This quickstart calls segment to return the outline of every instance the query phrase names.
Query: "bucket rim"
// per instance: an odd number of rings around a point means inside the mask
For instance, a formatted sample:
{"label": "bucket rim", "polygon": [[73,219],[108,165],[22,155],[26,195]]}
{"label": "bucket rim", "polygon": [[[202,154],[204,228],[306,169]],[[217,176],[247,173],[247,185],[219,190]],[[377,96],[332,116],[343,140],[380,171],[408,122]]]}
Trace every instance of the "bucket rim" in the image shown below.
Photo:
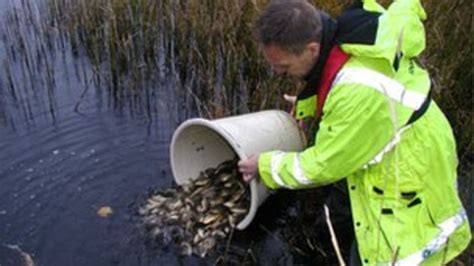
{"label": "bucket rim", "polygon": [[[170,159],[173,176],[174,180],[179,185],[184,183],[178,183],[176,179],[175,172],[176,168],[174,158],[175,153],[174,149],[176,142],[182,133],[185,129],[191,126],[202,126],[212,130],[222,137],[226,142],[232,149],[236,154],[240,160],[249,158],[248,156],[244,151],[241,146],[237,143],[230,133],[225,130],[214,123],[210,120],[203,118],[192,118],[187,120],[178,126],[173,135],[170,148]],[[244,218],[239,223],[236,228],[240,230],[244,230],[251,223],[257,212],[258,206],[258,185],[255,177],[249,184],[251,197],[250,202],[250,207],[248,212]]]}

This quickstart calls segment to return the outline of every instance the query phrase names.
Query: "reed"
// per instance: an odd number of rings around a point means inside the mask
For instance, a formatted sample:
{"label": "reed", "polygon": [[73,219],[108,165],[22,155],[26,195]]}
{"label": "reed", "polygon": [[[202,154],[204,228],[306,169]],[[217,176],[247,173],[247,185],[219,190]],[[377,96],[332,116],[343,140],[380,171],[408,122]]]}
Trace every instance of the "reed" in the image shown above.
{"label": "reed", "polygon": [[272,107],[279,107],[280,103],[278,96],[289,83],[276,79],[272,79],[272,74],[265,68],[265,64],[250,34],[251,23],[258,12],[267,1],[242,0],[229,2],[225,1],[121,0],[110,1],[100,0],[85,1],[49,0],[50,24],[54,25],[69,38],[76,55],[82,47],[93,64],[99,66],[109,88],[117,94],[127,88],[138,89],[158,76],[158,80],[171,76],[176,78],[181,89],[178,94],[202,111],[201,116],[216,117]]}
{"label": "reed", "polygon": [[458,154],[461,160],[461,175],[472,175],[474,148],[474,112],[472,108],[472,101],[473,97],[472,90],[472,80],[474,72],[472,65],[473,60],[472,39],[473,34],[472,17],[470,13],[472,2],[465,0],[458,0],[454,1],[426,1],[426,7],[431,17],[427,22],[427,31],[428,41],[424,63],[433,75],[435,83],[435,98],[452,124],[458,147]]}

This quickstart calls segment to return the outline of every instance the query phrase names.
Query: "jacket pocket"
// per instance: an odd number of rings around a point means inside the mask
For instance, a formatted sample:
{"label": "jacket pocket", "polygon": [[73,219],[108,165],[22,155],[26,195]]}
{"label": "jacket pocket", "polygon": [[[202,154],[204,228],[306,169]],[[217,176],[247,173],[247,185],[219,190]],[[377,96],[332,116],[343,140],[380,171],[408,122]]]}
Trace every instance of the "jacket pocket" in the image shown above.
{"label": "jacket pocket", "polygon": [[396,260],[402,259],[414,253],[422,251],[429,241],[439,234],[440,230],[436,225],[434,218],[423,197],[422,193],[417,193],[414,195],[410,195],[410,199],[397,198],[399,199],[379,197],[373,200],[371,207],[373,212],[377,220],[376,224],[379,224],[380,230],[377,237],[379,244],[385,244],[388,248],[391,254],[386,256],[393,258],[394,254],[398,254]]}

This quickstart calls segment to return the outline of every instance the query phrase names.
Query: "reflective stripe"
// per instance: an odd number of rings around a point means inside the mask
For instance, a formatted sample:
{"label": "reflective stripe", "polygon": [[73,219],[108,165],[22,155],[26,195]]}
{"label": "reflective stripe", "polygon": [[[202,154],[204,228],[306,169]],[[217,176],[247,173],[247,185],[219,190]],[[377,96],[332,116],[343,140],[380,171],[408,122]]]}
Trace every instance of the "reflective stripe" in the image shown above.
{"label": "reflective stripe", "polygon": [[300,154],[298,153],[296,153],[294,158],[293,167],[293,175],[296,180],[301,184],[308,185],[313,184],[313,182],[305,176],[300,164]]}
{"label": "reflective stripe", "polygon": [[271,164],[271,169],[272,179],[281,187],[288,187],[283,181],[279,175],[278,172],[279,166],[285,154],[286,153],[281,152],[275,153],[277,154],[272,155]]}
{"label": "reflective stripe", "polygon": [[395,262],[395,264],[391,263],[386,263],[386,265],[394,265],[398,266],[407,265],[420,265],[424,260],[428,258],[433,254],[441,250],[441,249],[446,243],[451,234],[453,234],[463,223],[467,221],[467,215],[465,210],[461,209],[457,214],[447,219],[437,226],[440,228],[440,233],[434,238],[424,247],[419,251],[410,255],[403,259]]}
{"label": "reflective stripe", "polygon": [[411,123],[410,125],[406,126],[402,128],[397,132],[392,140],[383,148],[381,152],[380,152],[370,161],[365,165],[362,167],[365,169],[370,165],[376,164],[381,162],[385,154],[391,151],[394,147],[396,145],[400,142],[401,138],[401,134],[406,130],[412,127]]}
{"label": "reflective stripe", "polygon": [[412,109],[417,110],[421,107],[427,96],[421,93],[409,90],[408,90],[399,82],[375,71],[363,68],[346,68],[339,72],[335,79],[333,86],[337,84],[352,83],[361,84],[374,89],[382,93],[403,105]]}

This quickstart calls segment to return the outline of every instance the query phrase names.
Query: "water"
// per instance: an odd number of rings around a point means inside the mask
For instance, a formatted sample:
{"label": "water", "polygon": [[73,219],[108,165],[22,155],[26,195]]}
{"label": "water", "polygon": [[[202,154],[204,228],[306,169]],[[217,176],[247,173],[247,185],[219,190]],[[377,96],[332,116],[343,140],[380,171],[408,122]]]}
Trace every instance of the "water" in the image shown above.
{"label": "water", "polygon": [[[3,16],[0,26],[0,60],[3,64],[0,73],[0,246],[14,245],[32,256],[37,265],[168,265],[197,264],[212,265],[217,258],[202,259],[177,256],[173,249],[151,248],[133,213],[149,189],[155,187],[169,187],[173,185],[169,162],[169,146],[173,131],[181,121],[197,114],[192,108],[180,108],[182,101],[174,89],[177,83],[170,74],[149,82],[138,92],[124,91],[120,96],[104,88],[104,84],[94,80],[94,71],[82,50],[75,56],[71,51],[71,45],[60,34],[53,32],[46,37],[34,29],[35,25],[25,13],[24,3],[30,3],[34,14],[42,14],[42,6],[37,2],[0,0],[0,11]],[[229,254],[233,252],[240,262],[244,260],[271,263],[291,260],[284,242],[257,222],[247,233],[243,232],[235,238],[242,239],[240,246],[233,244]],[[99,217],[96,210],[105,206],[111,207],[114,213],[106,218]],[[17,6],[17,21],[12,6]],[[35,22],[41,17],[33,16]],[[248,236],[250,231],[258,234]]]}
{"label": "water", "polygon": [[[14,85],[11,89],[3,67],[0,83],[0,202],[0,244],[14,244],[31,254],[38,265],[137,265],[146,264],[147,253],[144,240],[132,219],[137,198],[143,197],[150,187],[170,187],[172,183],[168,156],[170,139],[174,129],[180,121],[171,113],[174,107],[164,97],[167,90],[156,87],[146,88],[136,99],[146,93],[153,94],[146,99],[155,108],[146,112],[134,107],[132,100],[119,102],[102,89],[91,82],[91,68],[85,57],[73,57],[68,46],[62,47],[58,38],[44,59],[36,59],[36,68],[31,66],[33,72],[24,71],[27,65],[19,54],[9,54],[8,47],[17,45],[13,37],[15,26],[7,19],[2,22],[3,34],[7,34],[0,46],[0,58],[3,63],[8,62]],[[34,40],[27,23],[23,21],[20,26],[29,46],[26,51],[33,55],[43,44]],[[101,218],[96,213],[101,206],[111,206],[114,214],[107,218]],[[45,67],[46,62],[52,70],[54,86],[50,86]],[[10,1],[0,1],[1,12],[9,14]],[[174,260],[152,253],[151,257],[164,262]],[[172,81],[163,81],[160,86],[172,86]]]}

